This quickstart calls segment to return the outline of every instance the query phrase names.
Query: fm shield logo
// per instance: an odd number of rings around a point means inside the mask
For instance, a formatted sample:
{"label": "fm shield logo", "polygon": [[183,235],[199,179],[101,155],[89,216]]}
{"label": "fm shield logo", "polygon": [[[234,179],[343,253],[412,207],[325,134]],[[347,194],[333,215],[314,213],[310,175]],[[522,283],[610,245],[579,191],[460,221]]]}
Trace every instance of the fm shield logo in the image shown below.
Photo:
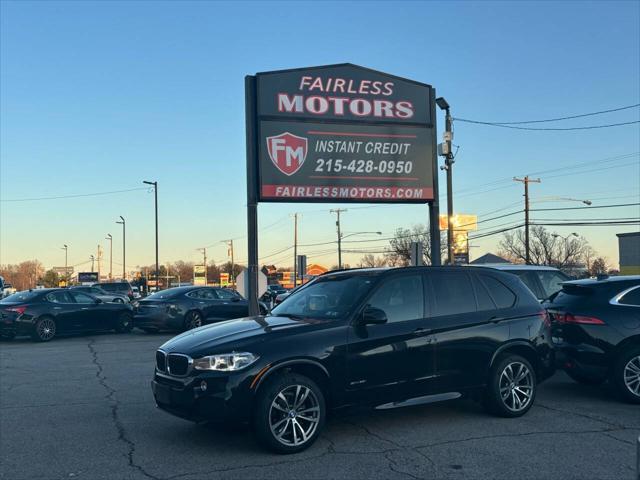
{"label": "fm shield logo", "polygon": [[301,137],[286,132],[281,135],[266,137],[268,153],[274,165],[283,173],[290,176],[297,172],[302,166],[306,158],[308,145],[307,138]]}

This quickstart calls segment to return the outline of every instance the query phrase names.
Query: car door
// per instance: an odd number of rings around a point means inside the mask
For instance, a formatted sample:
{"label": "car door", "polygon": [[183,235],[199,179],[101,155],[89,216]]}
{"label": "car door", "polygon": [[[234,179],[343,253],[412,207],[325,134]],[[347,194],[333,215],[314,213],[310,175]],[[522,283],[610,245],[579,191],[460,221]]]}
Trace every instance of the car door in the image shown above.
{"label": "car door", "polygon": [[221,308],[224,313],[226,319],[233,319],[247,316],[248,312],[248,303],[241,295],[229,290],[220,288],[215,290],[218,297],[222,303]]}
{"label": "car door", "polygon": [[466,269],[443,269],[430,272],[427,276],[432,307],[430,323],[435,339],[436,373],[438,377],[438,391],[443,392],[457,392],[465,388],[483,384],[485,380],[485,370],[496,347],[496,338],[501,327],[494,322],[498,320],[496,307],[484,287],[480,290],[481,285],[474,285],[474,276]]}
{"label": "car door", "polygon": [[68,292],[64,290],[56,290],[45,295],[45,301],[47,302],[49,309],[48,313],[54,316],[56,324],[56,331],[61,333],[75,330],[75,326],[77,321],[76,316],[78,306]]}
{"label": "car door", "polygon": [[81,291],[73,289],[69,293],[77,304],[74,325],[76,330],[85,331],[105,330],[113,327],[108,324],[107,313],[103,302],[97,303],[97,299]]}
{"label": "car door", "polygon": [[364,326],[361,313],[357,316],[349,330],[348,339],[346,368],[347,372],[346,385],[349,395],[354,401],[381,404],[385,402],[405,399],[429,393],[431,383],[434,378],[435,366],[432,340],[425,315],[425,301],[423,276],[419,271],[408,274],[394,275],[381,281],[365,303],[365,307],[373,307],[384,311],[387,317],[387,323]]}

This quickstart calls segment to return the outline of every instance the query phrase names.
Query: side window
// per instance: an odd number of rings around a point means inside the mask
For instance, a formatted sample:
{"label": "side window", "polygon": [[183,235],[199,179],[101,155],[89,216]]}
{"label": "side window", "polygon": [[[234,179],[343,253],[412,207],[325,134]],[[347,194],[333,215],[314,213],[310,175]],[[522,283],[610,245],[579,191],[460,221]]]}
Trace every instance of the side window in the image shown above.
{"label": "side window", "polygon": [[493,277],[488,275],[479,275],[487,287],[498,308],[510,308],[515,304],[516,296],[512,291],[501,282]]}
{"label": "side window", "polygon": [[201,290],[195,290],[186,294],[187,297],[195,299],[200,299],[201,297],[200,292],[201,294]]}
{"label": "side window", "polygon": [[424,318],[424,300],[422,275],[418,274],[406,275],[389,279],[383,282],[367,303],[372,307],[384,310],[390,323]]}
{"label": "side window", "polygon": [[90,293],[96,295],[100,295],[104,292],[98,288],[95,288],[95,287],[90,289]]}
{"label": "side window", "polygon": [[470,277],[466,272],[434,272],[430,275],[434,297],[434,305],[433,316],[441,316],[459,314],[473,312],[477,311],[476,301]]}
{"label": "side window", "polygon": [[88,295],[84,293],[80,292],[73,292],[72,290],[71,294],[77,303],[88,304],[90,304],[94,303],[94,299]]}
{"label": "side window", "polygon": [[548,297],[545,292],[541,290],[538,281],[537,275],[533,271],[525,270],[518,270],[514,271],[510,271],[509,273],[512,273],[518,276],[523,283],[529,288],[536,298],[543,299]]}
{"label": "side window", "polygon": [[475,289],[478,306],[478,311],[484,311],[495,310],[496,306],[489,294],[484,284],[480,282],[474,275],[473,282]]}
{"label": "side window", "polygon": [[562,288],[562,283],[569,279],[559,272],[549,271],[539,271],[539,278],[543,288],[545,297],[543,298],[549,298],[553,294],[561,290]]}
{"label": "side window", "polygon": [[203,289],[199,291],[200,295],[199,298],[205,299],[208,300],[216,300],[217,296],[214,290],[212,289]]}
{"label": "side window", "polygon": [[640,306],[640,286],[626,293],[618,302],[619,304],[623,305]]}
{"label": "side window", "polygon": [[216,292],[218,298],[225,300],[230,300],[237,296],[232,292],[224,289],[223,289],[217,289]]}
{"label": "side window", "polygon": [[53,292],[46,295],[46,300],[53,303],[74,303],[73,301],[68,294],[64,291],[55,291],[57,292]]}

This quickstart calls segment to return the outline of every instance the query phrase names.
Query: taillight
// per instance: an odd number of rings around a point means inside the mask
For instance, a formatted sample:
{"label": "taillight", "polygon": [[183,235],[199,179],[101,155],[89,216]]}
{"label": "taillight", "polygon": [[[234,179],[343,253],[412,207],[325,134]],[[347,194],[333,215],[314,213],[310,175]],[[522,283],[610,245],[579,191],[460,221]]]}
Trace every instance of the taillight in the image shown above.
{"label": "taillight", "polygon": [[15,312],[19,314],[20,315],[24,314],[25,310],[26,310],[27,306],[19,306],[17,307],[12,307],[7,309],[7,311]]}
{"label": "taillight", "polygon": [[549,313],[547,311],[543,311],[539,313],[539,315],[543,322],[543,323],[546,327],[550,327],[551,325],[551,321]]}
{"label": "taillight", "polygon": [[570,313],[565,313],[557,312],[553,314],[553,318],[560,323],[571,324],[603,325],[606,323],[597,317],[578,315],[574,315]]}

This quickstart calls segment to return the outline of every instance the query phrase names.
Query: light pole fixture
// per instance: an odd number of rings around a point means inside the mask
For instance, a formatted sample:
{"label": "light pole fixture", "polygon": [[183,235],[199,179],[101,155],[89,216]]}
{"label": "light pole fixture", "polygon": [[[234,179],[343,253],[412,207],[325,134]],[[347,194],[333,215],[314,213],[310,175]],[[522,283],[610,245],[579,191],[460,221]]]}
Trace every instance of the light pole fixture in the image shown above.
{"label": "light pole fixture", "polygon": [[121,221],[116,221],[117,224],[122,224],[123,242],[123,280],[126,280],[126,229],[126,224],[125,220],[123,216],[119,216],[120,220]]}
{"label": "light pole fixture", "polygon": [[105,239],[109,240],[110,244],[110,261],[109,278],[110,280],[113,278],[112,275],[112,264],[113,266],[112,257],[112,249],[113,239],[111,234],[109,232],[105,238]]}
{"label": "light pole fixture", "polygon": [[378,231],[372,232],[374,231],[370,232],[358,232],[345,234],[340,238],[344,239],[347,238],[351,236],[362,235],[368,234],[377,235],[382,235],[382,232]]}
{"label": "light pole fixture", "polygon": [[68,245],[66,244],[64,244],[62,248],[61,246],[61,249],[65,250],[65,278],[69,277],[68,276]]}
{"label": "light pole fixture", "polygon": [[152,185],[154,189],[155,201],[155,245],[156,281],[156,291],[160,290],[159,289],[159,267],[158,244],[158,182],[156,181],[153,182],[149,181],[143,181],[143,183],[148,185]]}

